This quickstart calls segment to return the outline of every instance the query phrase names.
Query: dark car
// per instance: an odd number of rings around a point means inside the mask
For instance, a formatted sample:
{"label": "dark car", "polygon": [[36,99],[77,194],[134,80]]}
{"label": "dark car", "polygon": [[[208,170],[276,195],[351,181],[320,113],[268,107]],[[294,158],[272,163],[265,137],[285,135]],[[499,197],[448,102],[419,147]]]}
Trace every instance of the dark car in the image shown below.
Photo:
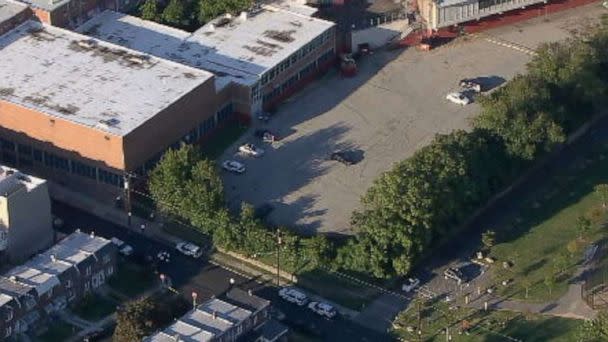
{"label": "dark car", "polygon": [[348,165],[353,165],[354,161],[347,152],[343,151],[337,151],[339,152],[335,152],[330,155],[330,160],[337,161],[343,164]]}
{"label": "dark car", "polygon": [[478,93],[482,91],[482,87],[480,83],[473,79],[461,79],[459,83],[460,87],[467,89],[470,89]]}
{"label": "dark car", "polygon": [[260,207],[255,208],[254,213],[255,217],[261,220],[263,220],[274,210],[274,206],[271,204],[267,203],[265,204],[258,206]]}

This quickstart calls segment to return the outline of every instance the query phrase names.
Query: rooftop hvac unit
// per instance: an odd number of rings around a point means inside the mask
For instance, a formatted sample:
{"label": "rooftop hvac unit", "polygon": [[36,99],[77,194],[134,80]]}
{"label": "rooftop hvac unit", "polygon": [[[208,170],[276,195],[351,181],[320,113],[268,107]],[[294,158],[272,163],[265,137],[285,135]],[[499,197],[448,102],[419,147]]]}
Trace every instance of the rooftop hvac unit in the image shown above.
{"label": "rooftop hvac unit", "polygon": [[82,40],[77,43],[79,46],[88,49],[92,49],[96,47],[97,46],[97,42],[91,39],[87,40]]}

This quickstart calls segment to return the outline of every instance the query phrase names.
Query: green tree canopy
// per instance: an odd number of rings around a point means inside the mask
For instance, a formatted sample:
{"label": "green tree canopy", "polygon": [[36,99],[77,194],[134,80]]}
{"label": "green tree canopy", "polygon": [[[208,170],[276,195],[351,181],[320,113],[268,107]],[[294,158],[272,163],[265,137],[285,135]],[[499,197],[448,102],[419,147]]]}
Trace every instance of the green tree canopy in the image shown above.
{"label": "green tree canopy", "polygon": [[167,24],[174,26],[181,26],[184,24],[185,16],[185,6],[183,0],[170,0],[168,4],[165,8],[162,13],[162,20]]}
{"label": "green tree canopy", "polygon": [[177,150],[170,150],[165,153],[156,168],[151,172],[149,182],[149,190],[157,205],[162,212],[189,220],[191,224],[209,233],[216,225],[216,219],[224,215],[224,198],[222,181],[213,162],[202,158],[199,150],[190,145],[185,145]]}
{"label": "green tree canopy", "polygon": [[143,337],[147,336],[153,331],[154,327],[153,319],[152,318],[155,307],[152,301],[145,299],[128,303],[121,309],[117,313],[116,321],[117,323],[113,337],[113,341],[124,342],[141,341]]}
{"label": "green tree canopy", "polygon": [[141,18],[145,20],[149,20],[154,21],[158,19],[158,5],[157,0],[146,0],[140,7]]}

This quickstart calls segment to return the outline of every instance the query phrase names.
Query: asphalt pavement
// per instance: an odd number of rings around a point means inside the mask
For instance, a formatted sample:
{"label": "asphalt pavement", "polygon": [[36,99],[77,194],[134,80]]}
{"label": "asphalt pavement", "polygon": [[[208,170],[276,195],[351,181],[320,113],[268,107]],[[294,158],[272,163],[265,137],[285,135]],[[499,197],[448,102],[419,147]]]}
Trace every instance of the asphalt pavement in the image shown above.
{"label": "asphalt pavement", "polygon": [[[329,320],[318,316],[305,307],[300,307],[294,304],[288,303],[279,298],[276,287],[266,283],[261,283],[218,266],[211,264],[206,258],[196,259],[181,254],[172,247],[143,235],[112,223],[80,210],[58,202],[53,202],[53,214],[62,219],[65,224],[58,230],[63,233],[70,233],[77,229],[89,233],[93,232],[97,235],[107,238],[117,237],[132,246],[138,255],[155,257],[159,252],[170,252],[169,262],[158,262],[159,272],[166,275],[171,281],[173,287],[181,291],[195,289],[201,300],[221,295],[231,287],[230,279],[234,280],[235,285],[245,289],[252,289],[256,295],[271,301],[275,309],[284,314],[282,322],[301,335],[308,337],[312,340],[325,341],[389,341],[393,340],[386,334],[381,334],[345,318],[339,317]],[[188,297],[189,292],[183,294]]]}

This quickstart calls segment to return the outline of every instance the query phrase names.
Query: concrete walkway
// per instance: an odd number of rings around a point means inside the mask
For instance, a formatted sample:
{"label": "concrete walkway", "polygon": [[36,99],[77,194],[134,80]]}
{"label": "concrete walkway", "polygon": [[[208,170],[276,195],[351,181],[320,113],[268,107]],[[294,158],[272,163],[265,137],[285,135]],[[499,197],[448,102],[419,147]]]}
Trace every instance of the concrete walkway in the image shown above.
{"label": "concrete walkway", "polygon": [[484,302],[488,301],[488,307],[492,309],[534,313],[568,318],[581,319],[592,319],[596,317],[597,312],[588,306],[581,297],[582,282],[578,280],[586,270],[586,267],[580,267],[573,277],[573,283],[570,284],[567,292],[557,300],[543,303],[535,303],[513,300],[506,300],[494,298],[484,295],[473,299],[470,306],[481,309],[485,306]]}

